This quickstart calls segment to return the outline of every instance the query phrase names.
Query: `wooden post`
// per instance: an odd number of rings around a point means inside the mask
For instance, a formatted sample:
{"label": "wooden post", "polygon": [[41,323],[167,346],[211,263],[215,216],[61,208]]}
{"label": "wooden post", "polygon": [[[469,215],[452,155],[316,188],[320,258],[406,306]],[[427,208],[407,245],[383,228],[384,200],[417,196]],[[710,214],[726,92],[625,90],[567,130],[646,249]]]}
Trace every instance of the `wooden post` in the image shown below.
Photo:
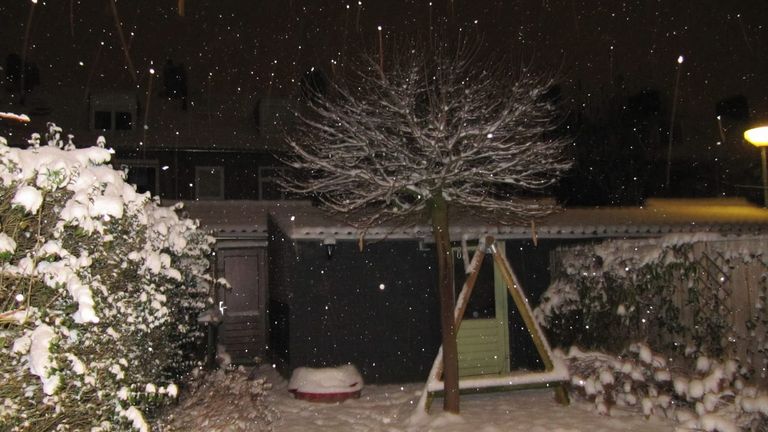
{"label": "wooden post", "polygon": [[[463,317],[465,311],[478,276],[485,254],[484,250],[478,248],[474,254],[470,265],[471,271],[457,298],[457,302],[454,313],[455,329],[456,334],[458,334]],[[434,375],[438,377],[442,374],[443,370],[442,356],[440,356],[440,360]],[[493,237],[488,237],[485,244],[489,245],[493,243]]]}
{"label": "wooden post", "polygon": [[444,410],[457,414],[459,410],[459,395],[458,358],[454,311],[453,262],[450,241],[448,217],[448,206],[441,190],[433,191],[433,196],[430,201],[430,212],[432,223],[432,228],[436,246],[436,253],[438,272],[438,289],[440,304],[441,327],[443,355]]}

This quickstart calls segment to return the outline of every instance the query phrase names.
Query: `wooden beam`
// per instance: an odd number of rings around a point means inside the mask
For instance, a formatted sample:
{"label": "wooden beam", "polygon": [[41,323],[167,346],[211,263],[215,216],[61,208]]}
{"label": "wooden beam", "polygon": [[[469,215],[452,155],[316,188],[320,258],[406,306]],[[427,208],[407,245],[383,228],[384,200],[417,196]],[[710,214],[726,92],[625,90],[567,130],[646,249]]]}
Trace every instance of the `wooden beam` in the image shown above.
{"label": "wooden beam", "polygon": [[[478,247],[473,255],[470,265],[470,272],[457,300],[456,310],[454,315],[456,332],[458,334],[461,323],[476,282],[485,255],[485,251]],[[493,239],[492,237],[488,237],[492,245]]]}

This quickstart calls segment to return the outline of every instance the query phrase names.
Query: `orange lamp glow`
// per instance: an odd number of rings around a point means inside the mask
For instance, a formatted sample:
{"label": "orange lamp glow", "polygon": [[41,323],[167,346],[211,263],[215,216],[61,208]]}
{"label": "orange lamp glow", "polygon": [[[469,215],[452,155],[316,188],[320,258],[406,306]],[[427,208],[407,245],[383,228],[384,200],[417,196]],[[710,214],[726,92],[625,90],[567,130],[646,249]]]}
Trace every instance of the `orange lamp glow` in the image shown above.
{"label": "orange lamp glow", "polygon": [[755,146],[759,147],[763,147],[768,146],[768,126],[759,127],[750,129],[744,132],[744,137],[747,141]]}

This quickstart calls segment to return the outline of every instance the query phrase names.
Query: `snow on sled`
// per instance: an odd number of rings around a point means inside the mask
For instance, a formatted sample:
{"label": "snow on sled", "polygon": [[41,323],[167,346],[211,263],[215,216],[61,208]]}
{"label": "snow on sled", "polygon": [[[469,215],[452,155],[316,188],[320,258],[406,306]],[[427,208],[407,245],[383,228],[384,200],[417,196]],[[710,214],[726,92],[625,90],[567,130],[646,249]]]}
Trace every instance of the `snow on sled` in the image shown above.
{"label": "snow on sled", "polygon": [[317,368],[299,367],[294,370],[288,385],[288,391],[294,394],[294,398],[315,402],[325,402],[330,403],[343,401],[352,398],[359,398],[363,385],[363,380],[355,365],[349,364],[333,368]]}

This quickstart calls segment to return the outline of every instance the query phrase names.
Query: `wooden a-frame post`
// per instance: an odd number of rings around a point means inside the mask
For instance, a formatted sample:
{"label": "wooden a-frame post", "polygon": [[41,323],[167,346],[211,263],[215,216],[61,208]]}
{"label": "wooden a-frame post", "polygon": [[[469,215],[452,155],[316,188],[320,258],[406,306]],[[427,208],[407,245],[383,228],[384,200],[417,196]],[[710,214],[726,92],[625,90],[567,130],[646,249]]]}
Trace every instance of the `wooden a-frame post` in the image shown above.
{"label": "wooden a-frame post", "polygon": [[[463,386],[460,379],[460,389],[469,389],[477,391],[483,388],[506,389],[513,389],[517,387],[528,387],[538,384],[544,386],[554,385],[555,399],[562,404],[568,404],[568,396],[563,384],[568,380],[567,372],[561,368],[557,368],[552,358],[552,351],[539,325],[535,320],[531,309],[522,291],[522,287],[504,255],[496,248],[494,237],[488,236],[477,248],[470,263],[467,278],[457,299],[454,312],[455,330],[458,335],[462,320],[487,250],[491,251],[495,263],[499,268],[508,290],[531,336],[538,353],[544,365],[544,371],[533,374],[527,374],[523,377],[534,377],[529,382],[511,374],[507,377],[495,377],[491,379],[474,379],[469,385]],[[432,395],[439,392],[440,378],[442,374],[443,359],[441,346],[434,361],[424,390],[419,401],[417,409],[428,411]]]}

